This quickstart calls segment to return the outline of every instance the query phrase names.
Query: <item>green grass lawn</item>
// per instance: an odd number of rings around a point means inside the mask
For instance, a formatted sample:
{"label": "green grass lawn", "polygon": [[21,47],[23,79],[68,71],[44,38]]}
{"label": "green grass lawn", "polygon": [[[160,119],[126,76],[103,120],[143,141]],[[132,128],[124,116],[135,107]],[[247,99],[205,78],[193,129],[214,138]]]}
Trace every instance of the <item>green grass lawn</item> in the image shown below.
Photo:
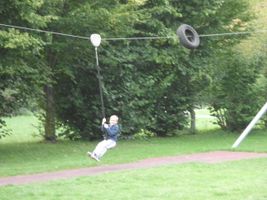
{"label": "green grass lawn", "polygon": [[85,200],[89,199],[100,200],[127,200],[139,199],[144,200],[175,200],[179,199],[188,200],[205,200],[209,199],[216,200],[265,200],[267,197],[267,172],[266,168],[267,164],[267,159],[255,159],[248,160],[229,162],[218,164],[207,164],[191,163],[158,167],[147,169],[129,170],[122,172],[117,172],[94,176],[77,178],[43,183],[37,183],[29,185],[0,187],[1,200],[17,199],[28,200],[38,199],[43,200],[65,200],[74,199]]}
{"label": "green grass lawn", "polygon": [[[74,168],[95,166],[97,164],[86,157],[86,152],[94,148],[98,141],[93,142],[83,141],[67,141],[61,140],[55,144],[43,142],[40,138],[31,136],[38,131],[35,127],[38,123],[36,118],[32,116],[20,116],[7,120],[8,126],[14,130],[12,135],[0,140],[0,176],[6,176],[22,174],[29,174],[39,172]],[[230,150],[232,145],[239,135],[225,132],[216,129],[206,130],[213,125],[208,120],[207,126],[200,130],[199,134],[193,135],[183,135],[174,137],[154,138],[147,140],[121,140],[116,148],[108,152],[101,162],[101,164],[107,164],[131,162],[151,157],[174,155],[217,150]],[[237,150],[267,152],[266,144],[267,140],[267,134],[262,130],[252,132]],[[198,117],[199,120],[212,119],[207,117],[207,112],[205,111],[198,116],[206,116],[203,118]]]}
{"label": "green grass lawn", "polygon": [[[8,186],[0,187],[0,199],[49,199],[117,199],[164,199],[168,200],[173,199],[203,200],[210,199],[218,200],[225,199],[238,200],[242,199],[255,200],[267,199],[267,158],[228,162],[217,164],[188,163],[176,165],[169,165],[147,169],[130,170],[93,176],[76,178],[17,186]],[[27,120],[23,117],[12,119],[8,122],[11,128],[18,127],[11,137],[0,141],[0,177],[6,176],[67,169],[132,162],[152,157],[176,155],[218,150],[229,150],[239,134],[229,133],[215,129],[207,130],[209,123],[197,135],[182,135],[174,137],[158,138],[153,138],[149,140],[121,140],[115,149],[108,151],[100,163],[95,162],[86,156],[86,152],[93,149],[97,142],[74,141],[60,141],[55,144],[46,143],[30,136],[36,131],[31,125],[36,119]],[[246,151],[267,152],[267,132],[263,130],[254,130],[244,141],[237,150]],[[202,120],[209,119],[205,116]]]}
{"label": "green grass lawn", "polygon": [[[131,162],[151,157],[185,154],[197,152],[201,152],[219,150],[230,150],[231,147],[238,135],[230,134],[219,131],[213,131],[209,133],[194,135],[185,135],[177,137],[163,138],[154,138],[147,141],[145,140],[137,140],[119,141],[118,146],[114,149],[107,152],[107,153],[100,163],[93,162],[86,156],[86,152],[93,149],[97,142],[81,142],[61,141],[56,144],[52,144],[41,142],[10,144],[0,144],[0,176],[4,176],[33,173],[37,172],[50,171],[73,168],[86,167],[108,164]],[[244,141],[238,149],[244,151],[250,151],[267,152],[267,134],[262,132],[255,132]]]}
{"label": "green grass lawn", "polygon": [[209,111],[207,110],[209,109],[197,109],[196,112],[196,127],[198,131],[217,129],[220,127],[213,122],[216,122],[216,118],[211,116]]}
{"label": "green grass lawn", "polygon": [[[37,142],[42,140],[42,138],[39,132],[38,127],[40,127],[40,123],[37,118],[33,115],[28,114],[30,115],[19,116],[10,118],[6,118],[4,119],[6,122],[9,129],[12,130],[12,134],[8,136],[3,138],[0,140],[0,144],[9,143],[22,143],[33,142]],[[209,111],[206,109],[198,109],[200,110],[196,110],[196,122],[197,130],[202,131],[214,129],[218,129],[218,125],[214,125],[215,119],[215,118],[211,116],[210,115]]]}
{"label": "green grass lawn", "polygon": [[0,144],[7,143],[16,143],[31,142],[43,140],[39,134],[38,126],[40,125],[37,118],[33,115],[28,114],[30,115],[26,115],[9,118],[5,118],[4,120],[6,121],[8,128],[12,131],[11,135],[7,136],[0,140]]}

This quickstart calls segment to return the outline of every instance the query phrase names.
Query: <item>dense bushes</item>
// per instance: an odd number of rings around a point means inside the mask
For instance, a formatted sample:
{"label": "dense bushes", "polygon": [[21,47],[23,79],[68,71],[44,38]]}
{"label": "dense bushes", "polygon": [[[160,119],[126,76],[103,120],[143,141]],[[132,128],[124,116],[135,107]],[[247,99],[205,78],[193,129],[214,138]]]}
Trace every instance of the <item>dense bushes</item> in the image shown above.
{"label": "dense bushes", "polygon": [[[175,33],[180,24],[187,23],[195,27],[200,34],[245,30],[245,22],[249,20],[251,16],[248,10],[248,4],[246,0],[233,0],[225,1],[221,0],[203,1],[171,1],[165,0],[149,1],[95,1],[91,0],[78,2],[73,0],[65,1],[42,1],[37,4],[30,2],[23,3],[22,8],[16,5],[17,1],[9,0],[11,7],[3,8],[11,11],[0,12],[2,18],[12,22],[17,22],[17,18],[8,14],[13,12],[13,8],[21,8],[20,12],[27,14],[25,19],[19,19],[20,23],[35,28],[46,28],[50,30],[76,35],[89,36],[93,33],[99,33],[103,39],[102,44],[98,49],[101,72],[104,84],[104,98],[107,115],[116,114],[120,117],[123,125],[123,134],[131,135],[142,130],[155,133],[161,136],[172,134],[178,129],[182,129],[188,125],[187,110],[191,112],[198,103],[201,92],[211,84],[212,108],[215,113],[223,112],[221,126],[233,130],[242,127],[254,111],[254,105],[247,95],[255,95],[259,92],[253,87],[258,74],[256,69],[257,63],[247,62],[237,56],[232,58],[230,54],[222,55],[243,38],[239,37],[232,39],[217,39],[203,38],[199,48],[195,50],[188,50],[180,45]],[[94,139],[101,136],[99,129],[101,118],[101,109],[96,72],[94,48],[88,40],[58,36],[51,34],[39,35],[34,33],[21,34],[13,30],[0,32],[0,51],[4,58],[0,62],[1,75],[0,99],[6,101],[1,105],[16,105],[1,96],[11,88],[16,90],[19,98],[15,101],[39,95],[44,98],[40,100],[40,106],[45,112],[46,139],[50,138],[55,139],[54,132],[55,123],[64,128],[62,134],[71,139],[82,138]],[[142,37],[159,36],[164,38],[156,40],[129,40],[109,41],[105,39],[116,37]],[[218,58],[214,67],[218,71],[206,70],[214,56]],[[15,46],[13,40],[8,40],[7,45],[5,38],[13,38],[13,34],[20,39]],[[32,9],[31,13],[36,13],[37,18],[28,17],[28,7]],[[45,97],[40,95],[43,85]],[[4,109],[0,105],[0,118]],[[238,89],[240,94],[234,95]],[[211,99],[206,97],[205,103]]]}
{"label": "dense bushes", "polygon": [[249,59],[244,57],[240,54],[233,52],[228,52],[215,60],[217,67],[214,67],[213,82],[210,92],[211,92],[211,102],[210,102],[212,114],[217,118],[217,122],[220,127],[232,131],[237,131],[243,129],[252,119],[263,104],[264,102],[263,92],[257,85],[257,80],[263,67],[262,64],[263,59],[260,56],[256,55]]}

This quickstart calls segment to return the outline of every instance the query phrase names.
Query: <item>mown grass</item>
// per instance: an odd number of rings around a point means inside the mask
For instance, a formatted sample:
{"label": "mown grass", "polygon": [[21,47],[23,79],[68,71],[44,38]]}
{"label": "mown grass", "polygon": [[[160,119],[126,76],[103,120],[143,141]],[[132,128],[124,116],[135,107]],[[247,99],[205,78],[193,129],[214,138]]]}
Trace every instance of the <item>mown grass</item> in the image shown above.
{"label": "mown grass", "polygon": [[[32,116],[20,116],[8,120],[8,126],[14,130],[13,135],[0,141],[0,177],[21,174],[29,174],[39,172],[84,167],[94,166],[99,164],[87,158],[86,152],[94,148],[98,141],[93,142],[83,141],[67,141],[61,140],[55,144],[48,143],[41,141],[41,138],[31,137],[36,130],[37,119]],[[213,124],[206,122],[208,127],[203,127],[197,135],[182,135],[174,137],[154,138],[147,140],[121,140],[116,148],[108,152],[106,156],[102,160],[100,165],[118,163],[133,162],[142,159],[153,157],[172,155],[218,150],[229,150],[239,134],[228,133],[216,129],[206,130]],[[267,134],[262,130],[252,132],[237,150],[265,152],[267,149],[266,145],[267,139]],[[207,117],[206,111],[200,115],[205,115],[204,118],[198,117],[199,120],[213,120]]]}
{"label": "mown grass", "polygon": [[[18,143],[37,142],[42,141],[42,136],[40,135],[40,131],[39,129],[41,126],[40,122],[38,121],[37,117],[32,114],[29,113],[28,115],[24,115],[8,118],[3,118],[6,122],[8,127],[12,132],[12,134],[8,136],[3,138],[0,140],[0,144],[9,143]],[[203,108],[204,109],[200,109],[196,110],[196,122],[197,130],[199,131],[215,129],[218,129],[218,125],[214,125],[215,119],[215,118],[211,116],[210,115],[209,111],[207,109]]]}
{"label": "mown grass", "polygon": [[[233,143],[238,135],[231,134],[219,131],[213,131],[209,133],[194,135],[185,135],[177,137],[165,138],[155,138],[148,140],[139,140],[119,141],[118,146],[107,153],[100,163],[96,163],[94,162],[86,156],[86,152],[93,149],[97,142],[81,142],[61,141],[56,144],[42,143],[44,142],[36,143],[0,144],[0,176],[4,176],[34,173],[39,172],[73,168],[86,167],[108,164],[131,162],[146,158],[171,155],[175,155],[218,150],[230,150]],[[259,131],[249,136],[241,145],[237,150],[248,151],[267,152],[267,134],[263,132]]]}
{"label": "mown grass", "polygon": [[29,115],[24,115],[8,118],[4,118],[5,122],[7,123],[7,127],[11,130],[11,135],[7,136],[0,140],[0,144],[7,143],[21,143],[28,142],[41,141],[42,137],[40,136],[38,128],[40,125],[39,121],[38,121],[37,117],[32,114],[27,114]]}
{"label": "mown grass", "polygon": [[37,183],[28,185],[0,187],[1,200],[17,199],[26,200],[40,199],[61,200],[75,199],[84,200],[88,199],[101,200],[114,200],[136,199],[149,200],[175,200],[179,199],[188,200],[205,200],[209,199],[218,200],[244,200],[263,200],[267,198],[267,172],[266,167],[267,163],[267,159],[255,159],[213,164],[190,163],[177,165],[171,165],[147,169],[130,170],[87,177],[82,177],[65,180],[52,181],[44,183]]}
{"label": "mown grass", "polygon": [[[212,199],[216,200],[227,199],[237,200],[242,199],[267,199],[267,188],[266,184],[267,178],[267,159],[257,159],[212,164],[190,163],[176,165],[170,165],[148,169],[143,169],[124,171],[93,176],[76,178],[17,186],[8,186],[0,187],[0,199],[61,199],[134,199],[186,199],[190,200],[196,199],[200,200]],[[239,134],[229,133],[214,129],[208,130],[210,123],[195,135],[182,135],[174,137],[154,138],[147,140],[121,140],[115,149],[108,151],[100,163],[95,162],[86,156],[86,152],[93,149],[97,142],[67,141],[60,141],[55,144],[46,143],[32,138],[30,132],[36,132],[30,124],[35,120],[28,122],[19,119],[10,119],[10,124],[12,128],[12,120],[17,126],[20,133],[18,142],[14,142],[16,133],[12,136],[13,140],[0,141],[0,177],[23,174],[30,174],[38,172],[53,171],[66,169],[132,162],[152,157],[166,156],[218,150],[229,150]],[[253,130],[237,150],[246,151],[267,152],[267,132],[263,130]],[[204,121],[207,117],[199,119]],[[18,121],[23,124],[18,125]],[[26,126],[21,129],[22,125]]]}

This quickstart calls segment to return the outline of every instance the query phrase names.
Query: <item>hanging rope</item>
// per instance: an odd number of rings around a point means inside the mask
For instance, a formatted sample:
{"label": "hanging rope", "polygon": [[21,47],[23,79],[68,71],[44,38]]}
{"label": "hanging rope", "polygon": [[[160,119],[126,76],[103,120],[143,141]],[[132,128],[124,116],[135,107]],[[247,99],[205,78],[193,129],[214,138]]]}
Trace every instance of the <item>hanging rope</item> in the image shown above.
{"label": "hanging rope", "polygon": [[101,69],[99,65],[98,55],[97,51],[97,47],[95,47],[96,62],[97,74],[99,89],[101,104],[102,118],[105,118],[105,108],[103,96],[103,85],[101,73],[100,74]]}

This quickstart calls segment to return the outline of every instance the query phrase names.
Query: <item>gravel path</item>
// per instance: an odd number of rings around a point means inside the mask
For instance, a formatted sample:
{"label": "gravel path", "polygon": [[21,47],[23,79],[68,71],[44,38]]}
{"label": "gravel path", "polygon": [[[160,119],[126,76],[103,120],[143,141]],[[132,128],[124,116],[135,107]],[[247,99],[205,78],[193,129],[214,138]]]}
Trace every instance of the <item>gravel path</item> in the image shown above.
{"label": "gravel path", "polygon": [[245,159],[260,158],[264,157],[267,158],[267,153],[240,152],[222,151],[217,151],[213,152],[208,152],[192,154],[184,155],[173,156],[153,158],[146,159],[131,163],[111,165],[102,165],[94,167],[83,168],[77,169],[65,170],[53,172],[47,172],[35,174],[27,175],[23,175],[7,177],[0,177],[0,186],[25,184],[55,180],[71,178],[85,176],[89,176],[106,173],[126,170],[137,169],[141,169],[155,167],[164,165],[185,163],[192,162],[211,163],[215,163]]}

